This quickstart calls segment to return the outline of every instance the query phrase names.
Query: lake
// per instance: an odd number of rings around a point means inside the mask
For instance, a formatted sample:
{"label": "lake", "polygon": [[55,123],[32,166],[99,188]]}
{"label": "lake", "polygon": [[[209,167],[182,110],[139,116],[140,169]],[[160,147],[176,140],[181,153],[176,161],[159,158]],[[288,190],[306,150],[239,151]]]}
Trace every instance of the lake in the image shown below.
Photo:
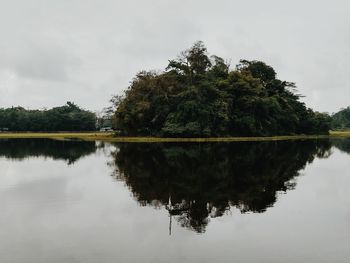
{"label": "lake", "polygon": [[258,142],[210,143],[111,143],[79,141],[64,141],[44,139],[13,139],[0,141],[0,263],[93,262],[241,262],[350,262],[350,139]]}

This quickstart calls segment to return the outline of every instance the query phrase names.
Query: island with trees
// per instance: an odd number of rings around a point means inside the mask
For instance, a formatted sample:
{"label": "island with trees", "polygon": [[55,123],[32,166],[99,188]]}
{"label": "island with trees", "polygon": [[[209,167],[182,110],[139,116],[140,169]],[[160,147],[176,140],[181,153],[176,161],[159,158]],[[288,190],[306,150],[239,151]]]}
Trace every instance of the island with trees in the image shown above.
{"label": "island with trees", "polygon": [[112,98],[116,109],[114,116],[115,124],[121,135],[130,136],[181,137],[216,137],[239,136],[268,136],[306,134],[328,134],[332,120],[328,114],[313,111],[300,101],[301,95],[296,93],[296,87],[294,83],[278,79],[275,70],[270,66],[260,61],[241,60],[235,69],[231,70],[229,64],[222,58],[214,55],[209,56],[206,48],[202,42],[197,42],[189,49],[181,53],[179,57],[171,61],[163,72],[149,71],[142,71],[135,76],[124,95]]}

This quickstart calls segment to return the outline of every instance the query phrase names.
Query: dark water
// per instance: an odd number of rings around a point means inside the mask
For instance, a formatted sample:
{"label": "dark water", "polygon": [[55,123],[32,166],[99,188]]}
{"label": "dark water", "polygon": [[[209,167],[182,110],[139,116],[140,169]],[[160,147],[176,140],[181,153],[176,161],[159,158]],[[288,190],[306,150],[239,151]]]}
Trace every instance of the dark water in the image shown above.
{"label": "dark water", "polygon": [[253,262],[350,262],[350,169],[350,140],[320,140],[242,143],[142,144],[135,143],[113,144],[74,141],[36,140],[0,140],[0,263],[28,262],[32,263],[53,262]]}

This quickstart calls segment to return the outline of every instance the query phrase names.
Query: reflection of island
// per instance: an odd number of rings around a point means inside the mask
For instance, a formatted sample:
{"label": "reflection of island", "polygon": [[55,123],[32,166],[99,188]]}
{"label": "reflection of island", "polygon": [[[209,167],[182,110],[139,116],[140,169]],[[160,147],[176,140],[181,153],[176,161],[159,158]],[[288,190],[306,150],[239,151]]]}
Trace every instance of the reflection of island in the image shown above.
{"label": "reflection of island", "polygon": [[315,157],[327,157],[331,149],[329,141],[290,141],[247,143],[180,144],[119,144],[118,149],[114,154],[117,178],[124,181],[140,204],[167,208],[171,216],[175,216],[179,223],[183,226],[198,232],[204,232],[210,218],[222,216],[232,206],[236,207],[242,212],[263,212],[276,202],[277,191],[286,191],[294,188],[295,184],[294,178],[299,175],[299,171],[304,168],[306,164],[312,162]]}
{"label": "reflection of island", "polygon": [[79,141],[64,140],[38,139],[11,139],[5,140],[3,138],[0,142],[0,157],[5,157],[11,159],[16,159],[21,160],[28,157],[37,157],[41,156],[64,160],[68,162],[68,164],[72,164],[80,158],[87,155],[94,153],[96,151],[97,147],[95,142]]}

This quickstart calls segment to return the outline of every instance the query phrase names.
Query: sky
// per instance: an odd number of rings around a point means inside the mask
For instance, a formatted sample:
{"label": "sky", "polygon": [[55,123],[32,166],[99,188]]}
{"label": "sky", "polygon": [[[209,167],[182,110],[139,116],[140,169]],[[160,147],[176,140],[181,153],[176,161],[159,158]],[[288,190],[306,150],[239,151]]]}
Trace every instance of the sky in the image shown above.
{"label": "sky", "polygon": [[265,61],[275,69],[280,79],[295,82],[307,106],[319,111],[332,113],[350,105],[350,14],[350,0],[288,0],[214,0],[130,0],[126,1],[112,0],[0,0],[0,108],[20,105],[26,108],[47,108],[62,105],[71,100],[87,110],[98,111],[109,105],[109,100],[113,94],[121,95],[137,72],[141,70],[163,70],[169,61],[197,41],[202,40],[210,53],[220,56],[229,61],[233,67],[242,59]]}

